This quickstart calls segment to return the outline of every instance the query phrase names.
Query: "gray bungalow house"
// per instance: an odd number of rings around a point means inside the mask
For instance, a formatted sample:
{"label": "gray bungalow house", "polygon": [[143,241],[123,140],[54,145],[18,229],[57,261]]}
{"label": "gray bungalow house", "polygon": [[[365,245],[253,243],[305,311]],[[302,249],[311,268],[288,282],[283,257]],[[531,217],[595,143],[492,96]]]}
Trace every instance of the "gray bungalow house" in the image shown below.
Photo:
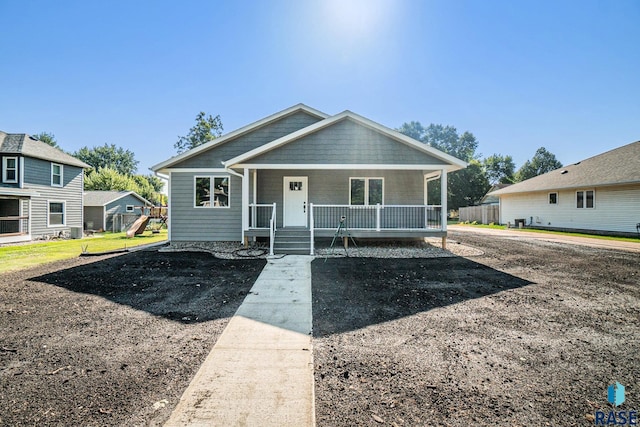
{"label": "gray bungalow house", "polygon": [[490,194],[500,198],[500,222],[504,224],[524,221],[526,225],[541,228],[637,236],[640,231],[640,140],[578,162],[495,191]]}
{"label": "gray bungalow house", "polygon": [[55,236],[72,232],[81,237],[83,217],[83,168],[90,167],[83,162],[26,134],[10,134],[0,131],[0,243],[25,241],[46,236]]}
{"label": "gray bungalow house", "polygon": [[302,104],[298,104],[234,131],[152,167],[156,174],[169,180],[169,239],[173,242],[200,241],[234,241],[247,242],[250,238],[269,237],[271,252],[313,254],[315,237],[333,237],[342,219],[352,237],[383,238],[397,238],[435,236],[446,238],[446,196],[436,205],[427,205],[427,183],[442,176],[442,194],[447,195],[447,173],[466,167],[467,163],[350,111],[331,116]]}
{"label": "gray bungalow house", "polygon": [[84,191],[84,230],[123,231],[129,223],[133,223],[137,217],[144,213],[144,208],[153,206],[153,204],[133,191]]}

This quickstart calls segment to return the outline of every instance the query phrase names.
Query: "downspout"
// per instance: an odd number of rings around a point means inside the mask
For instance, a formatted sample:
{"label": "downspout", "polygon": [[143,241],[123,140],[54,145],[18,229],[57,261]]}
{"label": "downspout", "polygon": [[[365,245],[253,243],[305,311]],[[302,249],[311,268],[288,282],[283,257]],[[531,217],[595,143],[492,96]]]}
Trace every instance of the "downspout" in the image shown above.
{"label": "downspout", "polygon": [[172,239],[172,235],[171,218],[172,218],[171,211],[171,205],[172,201],[171,194],[171,172],[169,172],[169,176],[156,171],[153,171],[155,175],[167,181],[167,214],[168,218],[166,224],[168,232],[168,240],[170,243]]}
{"label": "downspout", "polygon": [[245,175],[236,172],[229,167],[223,163],[227,172],[235,176],[239,177],[242,181],[242,187],[243,191],[242,200],[243,200],[241,214],[242,219],[241,242],[245,244],[245,229],[248,225],[246,222],[249,216],[245,214],[248,213],[248,206],[245,206],[245,199],[244,194],[245,186],[249,184],[245,182]]}

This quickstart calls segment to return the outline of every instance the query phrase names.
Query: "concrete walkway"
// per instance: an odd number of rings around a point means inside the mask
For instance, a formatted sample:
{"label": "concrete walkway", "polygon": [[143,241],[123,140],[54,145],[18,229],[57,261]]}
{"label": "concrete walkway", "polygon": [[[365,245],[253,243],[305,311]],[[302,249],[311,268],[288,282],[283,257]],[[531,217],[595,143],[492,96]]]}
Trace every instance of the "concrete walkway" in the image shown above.
{"label": "concrete walkway", "polygon": [[311,256],[287,256],[279,259],[270,259],[246,298],[232,318],[180,400],[165,426],[315,426],[312,344],[311,340],[312,318],[311,295]]}

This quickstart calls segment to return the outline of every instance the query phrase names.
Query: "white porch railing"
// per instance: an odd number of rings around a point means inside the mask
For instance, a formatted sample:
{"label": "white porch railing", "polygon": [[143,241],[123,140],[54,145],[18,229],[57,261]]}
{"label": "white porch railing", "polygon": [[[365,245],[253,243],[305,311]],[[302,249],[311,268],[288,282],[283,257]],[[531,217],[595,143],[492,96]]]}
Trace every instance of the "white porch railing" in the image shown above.
{"label": "white porch railing", "polygon": [[277,210],[276,207],[276,203],[273,203],[272,208],[272,212],[269,224],[270,233],[270,237],[269,241],[270,247],[269,253],[272,257],[274,254],[274,249],[275,233],[277,224],[276,219]]}
{"label": "white porch railing", "polygon": [[250,229],[270,229],[270,220],[275,217],[274,211],[275,203],[271,204],[249,204],[249,225]]}
{"label": "white porch railing", "polygon": [[421,230],[425,229],[442,230],[441,205],[365,205],[325,205],[311,204],[313,215],[312,229],[334,229],[338,227],[341,217],[345,216],[345,224],[349,229],[382,230]]}

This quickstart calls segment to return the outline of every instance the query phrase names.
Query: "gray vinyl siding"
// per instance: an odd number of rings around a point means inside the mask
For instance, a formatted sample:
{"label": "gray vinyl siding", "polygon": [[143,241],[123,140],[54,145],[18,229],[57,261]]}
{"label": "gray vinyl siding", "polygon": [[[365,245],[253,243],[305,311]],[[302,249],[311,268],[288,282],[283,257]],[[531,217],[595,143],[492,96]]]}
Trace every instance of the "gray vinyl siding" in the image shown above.
{"label": "gray vinyl siding", "polygon": [[[51,187],[51,162],[30,158],[25,158],[24,187],[36,190],[40,195],[32,197],[31,212],[31,234],[34,239],[47,235],[55,235],[61,232],[69,232],[71,227],[83,227],[83,172],[82,168],[67,165],[63,165],[63,187]],[[65,225],[48,227],[48,201],[58,201],[65,202]]]}
{"label": "gray vinyl siding", "polygon": [[104,230],[104,208],[100,206],[84,206],[84,229],[91,230]]}
{"label": "gray vinyl siding", "polygon": [[[144,202],[139,199],[133,195],[130,194],[117,200],[107,204],[105,207],[106,213],[106,219],[105,230],[112,231],[113,227],[114,216],[120,214],[126,214],[126,205],[140,206],[144,206]],[[142,213],[140,209],[135,209],[133,213],[129,214],[138,216]]]}
{"label": "gray vinyl siding", "polygon": [[218,168],[222,167],[221,162],[228,160],[291,133],[315,123],[321,120],[304,112],[297,112],[297,113],[286,116],[273,123],[264,126],[249,133],[235,138],[196,156],[188,159],[172,167],[174,168]]}
{"label": "gray vinyl siding", "polygon": [[330,126],[254,158],[248,162],[252,164],[373,164],[441,165],[445,162],[381,134],[377,131],[347,119]]}
{"label": "gray vinyl siding", "polygon": [[363,177],[384,177],[384,205],[424,205],[424,174],[420,171],[366,170],[347,171],[343,170],[258,170],[258,203],[265,204],[277,202],[277,226],[282,228],[283,210],[283,177],[288,176],[308,176],[308,197],[309,203],[318,204],[329,204],[348,205],[350,178]]}
{"label": "gray vinyl siding", "polygon": [[[170,211],[171,241],[241,241],[242,235],[242,180],[234,175],[202,173],[172,172],[170,182]],[[194,176],[230,176],[230,200],[228,208],[194,208]]]}

